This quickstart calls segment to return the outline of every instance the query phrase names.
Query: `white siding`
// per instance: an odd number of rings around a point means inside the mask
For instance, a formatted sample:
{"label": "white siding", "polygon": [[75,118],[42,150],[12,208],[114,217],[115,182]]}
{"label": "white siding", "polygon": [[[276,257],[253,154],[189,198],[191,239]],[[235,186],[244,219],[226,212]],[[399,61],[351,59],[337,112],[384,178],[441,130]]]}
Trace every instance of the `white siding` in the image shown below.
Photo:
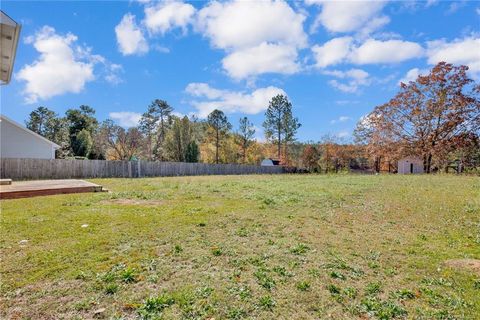
{"label": "white siding", "polygon": [[0,157],[5,158],[25,158],[48,159],[55,159],[55,149],[53,144],[18,127],[5,120],[0,120]]}
{"label": "white siding", "polygon": [[424,173],[423,168],[423,162],[421,159],[412,157],[407,157],[409,158],[404,158],[399,160],[398,163],[398,173],[401,174],[419,174]]}

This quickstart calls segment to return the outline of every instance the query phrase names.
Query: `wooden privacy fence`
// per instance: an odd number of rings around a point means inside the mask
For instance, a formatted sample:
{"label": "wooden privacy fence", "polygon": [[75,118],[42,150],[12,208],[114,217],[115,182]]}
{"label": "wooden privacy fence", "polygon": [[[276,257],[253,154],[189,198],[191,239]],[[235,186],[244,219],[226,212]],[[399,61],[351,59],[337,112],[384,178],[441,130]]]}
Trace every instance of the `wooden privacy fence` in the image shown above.
{"label": "wooden privacy fence", "polygon": [[2,158],[0,161],[0,177],[4,179],[9,178],[15,180],[58,179],[81,178],[127,178],[150,177],[175,176],[214,175],[268,174],[277,174],[284,173],[285,169],[280,166],[263,166],[231,164],[215,164],[171,162],[129,161],[82,160],[58,159],[36,159]]}

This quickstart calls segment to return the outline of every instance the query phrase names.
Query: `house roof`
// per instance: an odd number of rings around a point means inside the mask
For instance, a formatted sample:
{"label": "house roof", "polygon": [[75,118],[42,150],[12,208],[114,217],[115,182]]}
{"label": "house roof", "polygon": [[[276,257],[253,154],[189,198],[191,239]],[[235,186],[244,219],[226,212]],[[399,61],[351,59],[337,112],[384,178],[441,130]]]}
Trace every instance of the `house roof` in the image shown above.
{"label": "house roof", "polygon": [[29,129],[25,127],[13,120],[1,114],[0,115],[0,122],[5,121],[28,133],[52,145],[55,149],[59,149],[61,147],[60,146],[53,142],[40,135]]}
{"label": "house roof", "polygon": [[21,26],[12,19],[2,11],[0,9],[0,31],[1,37],[0,41],[1,45],[0,54],[0,79],[2,84],[8,84],[10,81],[13,69]]}

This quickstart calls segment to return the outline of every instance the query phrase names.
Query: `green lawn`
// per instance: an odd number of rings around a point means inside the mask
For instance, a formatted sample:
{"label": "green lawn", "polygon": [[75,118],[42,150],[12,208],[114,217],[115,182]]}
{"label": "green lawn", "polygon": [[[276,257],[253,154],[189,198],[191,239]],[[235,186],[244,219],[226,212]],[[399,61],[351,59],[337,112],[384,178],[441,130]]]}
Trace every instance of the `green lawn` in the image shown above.
{"label": "green lawn", "polygon": [[0,319],[78,319],[94,317],[112,319],[242,319],[356,319],[361,318],[480,319],[480,274],[463,268],[453,269],[445,265],[445,260],[468,258],[480,259],[480,178],[474,177],[438,176],[268,175],[262,176],[223,176],[135,179],[109,179],[91,180],[110,189],[110,193],[65,195],[1,201],[2,228],[0,236],[1,290]]}

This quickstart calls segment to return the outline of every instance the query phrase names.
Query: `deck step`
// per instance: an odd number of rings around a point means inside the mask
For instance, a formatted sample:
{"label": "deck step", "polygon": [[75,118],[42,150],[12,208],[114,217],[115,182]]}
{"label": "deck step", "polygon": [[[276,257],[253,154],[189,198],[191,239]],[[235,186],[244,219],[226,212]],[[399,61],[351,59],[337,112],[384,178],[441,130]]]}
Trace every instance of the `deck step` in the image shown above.
{"label": "deck step", "polygon": [[31,197],[52,195],[77,193],[98,192],[102,192],[104,191],[102,186],[82,180],[75,180],[50,180],[28,181],[13,182],[11,185],[5,185],[0,187],[0,199],[13,199]]}
{"label": "deck step", "polygon": [[12,184],[12,180],[10,179],[0,179],[0,185],[10,185]]}

